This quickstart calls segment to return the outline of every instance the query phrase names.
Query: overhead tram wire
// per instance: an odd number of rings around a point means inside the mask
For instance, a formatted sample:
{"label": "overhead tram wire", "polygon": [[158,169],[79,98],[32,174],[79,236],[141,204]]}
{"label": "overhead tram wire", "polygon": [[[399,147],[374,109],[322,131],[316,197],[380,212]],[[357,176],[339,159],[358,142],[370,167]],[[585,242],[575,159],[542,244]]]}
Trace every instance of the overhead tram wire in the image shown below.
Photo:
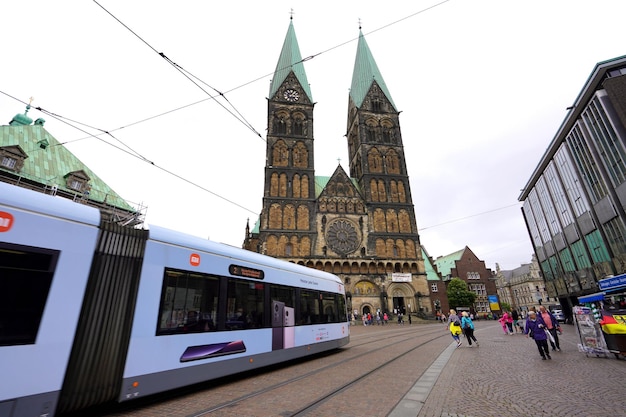
{"label": "overhead tram wire", "polygon": [[140,36],[95,0],[92,1],[95,3],[142,42],[172,66],[197,87],[212,99],[256,135],[263,140],[262,136],[245,118],[241,117],[241,113],[236,109],[223,93],[204,82],[201,82],[217,93],[217,96],[221,97],[237,112],[238,116],[216,99],[216,96],[214,96],[207,91],[199,84],[195,80],[200,80],[198,77],[191,75],[191,73],[185,70],[173,61],[162,52],[159,52]]}
{"label": "overhead tram wire", "polygon": [[463,217],[447,221],[441,223],[426,227],[419,228],[421,231],[437,227],[456,222],[479,216],[497,211],[506,209],[512,207],[519,206],[519,203],[517,203],[489,210],[478,213],[473,214]]}
{"label": "overhead tram wire", "polygon": [[[69,122],[69,119],[39,107],[32,107],[37,110],[71,127],[92,137],[129,155],[149,164],[158,169],[183,181],[222,200],[234,205],[248,212],[258,216],[257,212],[212,191],[188,179],[165,168],[146,158],[134,151],[129,153],[129,151],[104,140],[77,126]],[[123,144],[106,130],[100,129],[72,120],[73,123],[79,124],[102,132],[109,135]],[[0,93],[5,95],[23,104],[29,104],[3,91],[0,91]],[[60,143],[60,146],[69,142],[66,142]],[[127,148],[132,150],[130,147]]]}

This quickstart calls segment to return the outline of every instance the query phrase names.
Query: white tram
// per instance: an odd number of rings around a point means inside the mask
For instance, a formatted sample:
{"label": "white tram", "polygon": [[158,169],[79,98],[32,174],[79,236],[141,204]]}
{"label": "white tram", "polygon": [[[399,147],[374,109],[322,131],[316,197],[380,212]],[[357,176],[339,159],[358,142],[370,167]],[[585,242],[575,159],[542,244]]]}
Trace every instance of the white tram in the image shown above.
{"label": "white tram", "polygon": [[154,226],[145,231],[100,221],[100,211],[75,202],[0,183],[0,375],[0,417],[53,416],[113,401],[124,401],[341,347],[349,343],[349,329],[343,284],[336,276],[262,255]]}

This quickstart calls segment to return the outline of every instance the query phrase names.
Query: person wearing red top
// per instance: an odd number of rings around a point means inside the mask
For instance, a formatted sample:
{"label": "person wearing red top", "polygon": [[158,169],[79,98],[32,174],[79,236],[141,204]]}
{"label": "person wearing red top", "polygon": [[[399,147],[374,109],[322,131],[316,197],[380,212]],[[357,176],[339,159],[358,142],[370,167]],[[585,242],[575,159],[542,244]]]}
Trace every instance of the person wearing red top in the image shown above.
{"label": "person wearing red top", "polygon": [[539,306],[539,313],[545,324],[546,328],[551,334],[554,341],[550,338],[549,339],[553,351],[561,351],[560,346],[557,330],[561,330],[558,322],[554,315],[547,310],[544,306]]}

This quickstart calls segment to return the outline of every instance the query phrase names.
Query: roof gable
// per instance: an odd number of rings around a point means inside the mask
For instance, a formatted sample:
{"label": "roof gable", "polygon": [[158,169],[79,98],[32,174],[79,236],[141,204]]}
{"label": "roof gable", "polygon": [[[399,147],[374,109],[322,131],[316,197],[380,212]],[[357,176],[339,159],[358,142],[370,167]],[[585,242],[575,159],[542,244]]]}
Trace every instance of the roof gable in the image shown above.
{"label": "roof gable", "polygon": [[316,197],[334,197],[338,196],[343,197],[357,197],[362,199],[356,180],[351,179],[345,172],[340,164],[330,178],[328,176],[327,179],[319,194],[316,193]]}

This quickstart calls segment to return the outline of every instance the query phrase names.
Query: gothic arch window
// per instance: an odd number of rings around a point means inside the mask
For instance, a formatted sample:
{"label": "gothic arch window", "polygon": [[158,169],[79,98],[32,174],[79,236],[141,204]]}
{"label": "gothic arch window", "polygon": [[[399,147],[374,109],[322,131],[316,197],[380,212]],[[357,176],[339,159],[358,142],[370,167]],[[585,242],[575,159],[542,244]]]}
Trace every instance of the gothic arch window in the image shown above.
{"label": "gothic arch window", "polygon": [[309,196],[309,179],[308,175],[303,175],[301,181],[301,188],[300,186],[301,192],[301,198],[308,198]]}
{"label": "gothic arch window", "polygon": [[283,235],[278,239],[277,248],[277,256],[285,256],[285,248],[286,246],[289,242],[287,237]]}
{"label": "gothic arch window", "polygon": [[279,196],[282,197],[286,197],[287,195],[287,176],[285,173],[281,173],[279,179]]}
{"label": "gothic arch window", "polygon": [[341,201],[338,201],[338,212],[343,213],[345,213],[346,209],[345,206],[345,202],[343,200],[339,200]]}
{"label": "gothic arch window", "polygon": [[304,236],[301,240],[299,253],[300,251],[300,256],[310,256],[311,246],[311,242],[309,238],[309,237]]}
{"label": "gothic arch window", "polygon": [[303,136],[304,134],[304,118],[300,115],[296,115],[298,116],[294,116],[293,125],[293,135],[296,136]]}
{"label": "gothic arch window", "polygon": [[385,188],[385,184],[383,180],[379,180],[378,183],[378,187],[379,201],[381,202],[385,202],[387,201],[387,197]]}
{"label": "gothic arch window", "polygon": [[301,181],[300,176],[299,174],[295,174],[293,178],[293,187],[292,194],[294,198],[300,198],[301,196]]}
{"label": "gothic arch window", "polygon": [[393,256],[394,258],[398,258],[399,256],[399,249],[397,245],[393,245]]}
{"label": "gothic arch window", "polygon": [[287,122],[288,116],[284,113],[278,113],[280,114],[276,114],[273,120],[273,130],[275,134],[286,134],[287,132]]}
{"label": "gothic arch window", "polygon": [[375,147],[368,152],[368,161],[369,171],[373,173],[379,173],[383,172],[382,162],[382,158],[379,151]]}
{"label": "gothic arch window", "polygon": [[393,239],[387,239],[385,242],[386,249],[386,253],[388,257],[394,257],[394,251],[395,245]]}
{"label": "gothic arch window", "polygon": [[278,174],[274,172],[271,176],[270,181],[270,196],[278,196]]}
{"label": "gothic arch window", "polygon": [[272,256],[276,256],[278,255],[277,251],[278,241],[276,236],[273,235],[269,235],[267,239],[265,246],[266,252],[267,255]]}
{"label": "gothic arch window", "polygon": [[383,239],[376,239],[376,256],[381,257],[386,257],[386,248],[385,243]]}
{"label": "gothic arch window", "polygon": [[354,213],[354,203],[351,201],[347,203],[346,208],[346,212],[350,213]]}
{"label": "gothic arch window", "polygon": [[402,209],[403,210],[400,210],[398,215],[399,227],[401,233],[410,233],[411,231],[411,223],[409,214],[406,210]]}
{"label": "gothic arch window", "polygon": [[337,188],[336,195],[341,196],[345,196],[344,185],[343,183],[337,183]]}
{"label": "gothic arch window", "polygon": [[386,224],[385,215],[382,209],[376,209],[374,212],[374,217],[373,222],[374,230],[377,232],[385,232],[387,231]]}
{"label": "gothic arch window", "polygon": [[382,101],[377,97],[375,98],[373,98],[371,102],[373,112],[380,112],[382,109]]}
{"label": "gothic arch window", "polygon": [[417,258],[416,249],[415,251],[416,247],[414,241],[410,240],[406,240],[406,257],[409,258],[413,259]]}
{"label": "gothic arch window", "polygon": [[283,218],[283,228],[286,229],[292,229],[292,230],[296,228],[295,213],[295,209],[293,205],[288,205],[284,207]]}
{"label": "gothic arch window", "polygon": [[366,132],[367,142],[375,142],[376,138],[376,127],[371,125],[367,125],[366,128]]}
{"label": "gothic arch window", "polygon": [[390,192],[391,202],[397,203],[398,201],[399,203],[397,184],[395,180],[391,180],[393,181],[390,181]]}
{"label": "gothic arch window", "polygon": [[304,168],[308,167],[308,150],[303,142],[297,142],[293,150],[293,162],[294,166]]}
{"label": "gothic arch window", "polygon": [[307,206],[305,205],[300,205],[297,209],[297,229],[300,230],[309,230],[309,210]]}
{"label": "gothic arch window", "polygon": [[387,171],[389,173],[395,174],[399,174],[400,172],[400,167],[399,158],[397,153],[394,149],[390,149],[387,153],[385,158]]}
{"label": "gothic arch window", "polygon": [[402,181],[399,181],[398,184],[398,198],[401,203],[405,203],[407,202],[407,198],[404,185]]}
{"label": "gothic arch window", "polygon": [[274,145],[272,152],[272,166],[288,166],[288,150],[287,146],[283,140],[278,140]]}
{"label": "gothic arch window", "polygon": [[379,202],[379,197],[378,192],[377,181],[374,179],[373,178],[370,182],[370,189],[371,197],[371,201],[375,202]]}
{"label": "gothic arch window", "polygon": [[336,212],[336,201],[332,200],[328,202],[327,207],[329,212]]}
{"label": "gothic arch window", "polygon": [[293,246],[291,243],[287,243],[285,246],[285,256],[291,257],[292,255],[293,257]]}
{"label": "gothic arch window", "polygon": [[397,249],[397,253],[398,253],[396,257],[402,258],[406,258],[406,250],[405,245],[403,240],[398,239],[395,246]]}
{"label": "gothic arch window", "polygon": [[282,226],[282,209],[280,205],[278,204],[273,204],[270,206],[269,221],[269,228],[272,229],[280,229]]}
{"label": "gothic arch window", "polygon": [[386,216],[387,227],[387,231],[395,233],[399,231],[398,222],[398,218],[396,213],[395,210],[391,209],[387,211]]}

